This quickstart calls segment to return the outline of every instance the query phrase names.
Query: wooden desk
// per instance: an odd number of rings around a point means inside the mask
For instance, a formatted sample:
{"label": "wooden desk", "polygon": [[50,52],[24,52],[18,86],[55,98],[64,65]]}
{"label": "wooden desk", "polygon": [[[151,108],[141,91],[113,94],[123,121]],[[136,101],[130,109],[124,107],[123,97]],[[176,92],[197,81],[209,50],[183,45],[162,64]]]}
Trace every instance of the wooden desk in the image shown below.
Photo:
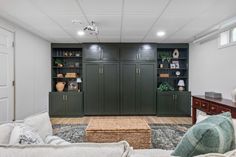
{"label": "wooden desk", "polygon": [[231,100],[227,99],[216,99],[208,98],[204,96],[192,96],[192,123],[195,124],[196,120],[196,111],[197,109],[202,111],[210,115],[218,114],[220,113],[227,112],[231,112],[233,118],[236,118],[236,103],[233,103]]}

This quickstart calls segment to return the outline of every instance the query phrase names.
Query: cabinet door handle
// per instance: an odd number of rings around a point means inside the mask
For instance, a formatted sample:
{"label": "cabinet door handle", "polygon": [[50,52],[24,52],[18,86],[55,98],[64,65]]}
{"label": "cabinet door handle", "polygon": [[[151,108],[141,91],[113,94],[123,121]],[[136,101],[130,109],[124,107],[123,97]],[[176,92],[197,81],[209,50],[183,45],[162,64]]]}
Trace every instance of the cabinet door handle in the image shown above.
{"label": "cabinet door handle", "polygon": [[66,102],[67,100],[67,94],[66,96]]}
{"label": "cabinet door handle", "polygon": [[175,95],[172,96],[173,100],[175,99]]}
{"label": "cabinet door handle", "polygon": [[138,59],[139,55],[138,57],[139,54],[136,54],[136,58],[138,61],[139,57]]}
{"label": "cabinet door handle", "polygon": [[141,72],[140,67],[139,69],[139,75]]}
{"label": "cabinet door handle", "polygon": [[138,74],[139,73],[139,69],[137,67],[136,69],[136,73]]}
{"label": "cabinet door handle", "polygon": [[103,66],[101,69],[101,74],[103,74]]}
{"label": "cabinet door handle", "polygon": [[141,54],[139,52],[139,60],[141,58]]}

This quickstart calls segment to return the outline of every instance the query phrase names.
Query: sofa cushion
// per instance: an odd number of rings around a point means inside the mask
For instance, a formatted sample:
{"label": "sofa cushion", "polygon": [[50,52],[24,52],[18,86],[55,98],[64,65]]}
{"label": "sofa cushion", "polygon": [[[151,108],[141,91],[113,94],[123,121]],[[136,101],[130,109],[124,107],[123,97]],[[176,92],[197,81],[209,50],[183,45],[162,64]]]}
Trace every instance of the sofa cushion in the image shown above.
{"label": "sofa cushion", "polygon": [[[196,123],[198,123],[202,121],[211,116],[212,115],[198,115]],[[235,134],[234,133],[235,137],[235,146],[236,144],[236,119],[234,118],[232,118],[233,125]]]}
{"label": "sofa cushion", "polygon": [[231,115],[229,112],[218,115],[212,116],[196,124],[188,130],[172,154],[173,156],[189,157],[203,154],[215,152],[213,153],[224,153],[233,149],[234,149],[234,130],[232,122]]}
{"label": "sofa cushion", "polygon": [[236,155],[236,149],[231,151],[230,151],[224,154],[216,153],[210,153],[196,156],[194,157],[235,157]]}
{"label": "sofa cushion", "polygon": [[68,142],[61,138],[57,136],[53,136],[49,135],[45,138],[45,144],[49,144],[60,145],[72,144]]}
{"label": "sofa cushion", "polygon": [[0,144],[9,144],[11,134],[14,127],[14,124],[12,123],[8,123],[0,125]]}
{"label": "sofa cushion", "polygon": [[52,127],[48,113],[46,112],[47,113],[43,113],[31,116],[24,119],[24,124],[28,125],[37,130],[35,131],[38,132],[40,136],[44,141],[47,135],[53,135]]}
{"label": "sofa cushion", "polygon": [[20,126],[15,126],[11,134],[10,140],[9,144],[11,145],[22,144],[44,144],[43,140],[41,138],[38,133],[34,131],[34,129],[28,126],[24,125],[18,125]]}
{"label": "sofa cushion", "polygon": [[171,157],[172,150],[168,150],[156,149],[136,149],[135,151],[134,149],[130,157]]}
{"label": "sofa cushion", "polygon": [[123,141],[124,142],[112,143],[101,143],[103,144],[96,143],[81,143],[66,145],[13,145],[0,145],[0,156],[3,157],[17,157],[15,156],[22,157],[79,157],[128,157],[131,150],[127,142]]}

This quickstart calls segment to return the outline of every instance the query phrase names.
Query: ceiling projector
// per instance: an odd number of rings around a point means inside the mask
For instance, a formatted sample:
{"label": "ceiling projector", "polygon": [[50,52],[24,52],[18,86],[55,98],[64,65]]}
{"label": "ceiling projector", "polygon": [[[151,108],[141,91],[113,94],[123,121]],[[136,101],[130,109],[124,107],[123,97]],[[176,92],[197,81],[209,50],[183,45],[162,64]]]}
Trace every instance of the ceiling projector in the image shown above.
{"label": "ceiling projector", "polygon": [[94,21],[92,21],[91,24],[85,27],[84,26],[84,31],[88,32],[90,35],[98,35],[99,31],[98,32],[98,27],[96,26]]}

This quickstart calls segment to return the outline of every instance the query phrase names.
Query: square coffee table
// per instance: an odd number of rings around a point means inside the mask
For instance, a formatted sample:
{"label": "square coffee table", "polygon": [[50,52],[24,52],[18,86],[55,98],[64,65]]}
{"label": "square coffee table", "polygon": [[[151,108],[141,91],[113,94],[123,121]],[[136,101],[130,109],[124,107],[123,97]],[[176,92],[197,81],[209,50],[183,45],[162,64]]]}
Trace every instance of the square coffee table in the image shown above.
{"label": "square coffee table", "polygon": [[86,137],[88,142],[97,142],[101,143],[108,142],[116,142],[124,140],[128,142],[133,148],[137,149],[141,149],[150,148],[151,142],[151,130],[149,126],[146,121],[139,118],[111,118],[107,117],[109,118],[99,118],[91,119],[86,129]]}

